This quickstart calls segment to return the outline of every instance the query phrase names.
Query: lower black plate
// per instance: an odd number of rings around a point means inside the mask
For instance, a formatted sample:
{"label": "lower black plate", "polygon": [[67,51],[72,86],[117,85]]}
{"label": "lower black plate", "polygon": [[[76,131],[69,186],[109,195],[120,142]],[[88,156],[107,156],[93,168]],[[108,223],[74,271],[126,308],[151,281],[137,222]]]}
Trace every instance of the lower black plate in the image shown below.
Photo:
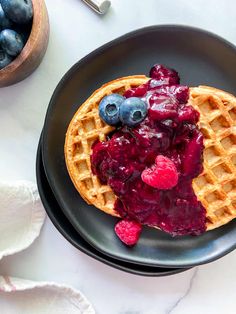
{"label": "lower black plate", "polygon": [[123,262],[107,256],[103,254],[96,250],[83,239],[76,231],[70,223],[64,214],[54,196],[46,177],[45,172],[42,161],[41,148],[41,140],[38,147],[36,165],[36,169],[37,183],[40,196],[45,209],[49,217],[54,225],[63,236],[75,247],[81,251],[97,260],[102,262],[113,267],[124,271],[130,273],[138,275],[154,277],[162,276],[166,276],[182,272],[188,269],[166,268],[152,267],[133,264],[127,262]]}

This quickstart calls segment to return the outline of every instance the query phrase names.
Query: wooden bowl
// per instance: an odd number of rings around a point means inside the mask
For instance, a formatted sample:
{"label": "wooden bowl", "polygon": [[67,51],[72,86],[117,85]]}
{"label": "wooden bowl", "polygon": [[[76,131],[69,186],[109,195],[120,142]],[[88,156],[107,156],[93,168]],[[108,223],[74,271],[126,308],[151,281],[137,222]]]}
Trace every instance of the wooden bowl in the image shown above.
{"label": "wooden bowl", "polygon": [[42,60],[45,54],[48,45],[49,33],[49,22],[47,10],[44,0],[32,0],[34,13],[32,27],[30,35],[21,53],[7,66],[0,71],[0,87],[8,86],[16,83],[22,80],[28,76],[38,67]]}

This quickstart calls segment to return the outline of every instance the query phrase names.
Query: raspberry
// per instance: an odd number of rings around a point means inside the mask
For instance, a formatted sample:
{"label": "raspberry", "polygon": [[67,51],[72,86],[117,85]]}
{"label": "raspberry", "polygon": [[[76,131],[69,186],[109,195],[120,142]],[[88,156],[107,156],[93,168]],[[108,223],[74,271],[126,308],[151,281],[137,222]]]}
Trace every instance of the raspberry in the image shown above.
{"label": "raspberry", "polygon": [[203,135],[200,133],[196,132],[195,136],[187,143],[184,154],[183,153],[182,159],[183,167],[182,165],[183,170],[183,174],[186,176],[193,176],[193,177],[197,176],[197,173],[201,173],[202,171],[202,159],[201,161],[203,142]]}
{"label": "raspberry", "polygon": [[118,222],[115,227],[115,231],[120,240],[124,243],[129,246],[135,245],[137,242],[139,238],[140,234],[142,230],[142,226],[138,222],[130,220],[125,220],[125,219]]}
{"label": "raspberry", "polygon": [[123,96],[127,98],[134,97],[142,97],[146,94],[148,87],[148,85],[147,84],[143,84],[141,85],[136,88],[132,88],[126,91]]}
{"label": "raspberry", "polygon": [[155,164],[150,168],[148,168],[143,171],[141,175],[142,180],[147,184],[155,188],[157,188],[163,190],[167,190],[172,188],[177,185],[178,181],[178,173],[175,164],[168,158],[161,155],[156,156]]}
{"label": "raspberry", "polygon": [[168,85],[172,85],[179,84],[180,79],[178,74],[174,69],[170,69],[163,66],[164,65],[157,64],[153,66],[150,71],[150,77],[155,79],[158,80],[162,80],[164,84]]}
{"label": "raspberry", "polygon": [[177,100],[173,97],[168,96],[164,94],[161,94],[155,93],[150,97],[149,102],[150,103],[149,116],[154,120],[159,120],[174,119],[178,114],[178,104]]}
{"label": "raspberry", "polygon": [[182,108],[180,107],[178,111],[178,122],[188,122],[194,124],[196,124],[198,122],[200,114],[199,113],[199,112],[195,110],[192,106],[188,105],[189,106],[183,106]]}

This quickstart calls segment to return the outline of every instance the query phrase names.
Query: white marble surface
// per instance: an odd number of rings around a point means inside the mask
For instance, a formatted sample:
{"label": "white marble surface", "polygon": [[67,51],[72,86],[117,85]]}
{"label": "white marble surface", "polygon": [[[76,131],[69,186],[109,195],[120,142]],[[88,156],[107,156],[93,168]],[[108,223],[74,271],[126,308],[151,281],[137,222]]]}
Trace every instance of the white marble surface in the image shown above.
{"label": "white marble surface", "polygon": [[[112,0],[112,8],[108,14],[102,17],[95,14],[79,0],[46,0],[50,16],[51,30],[50,44],[43,63],[33,75],[17,85],[0,90],[0,171],[2,179],[26,179],[35,181],[35,158],[37,145],[49,99],[56,85],[64,73],[79,59],[94,49],[112,39],[134,29],[153,24],[185,24],[201,27],[216,33],[236,44],[236,28],[235,17],[236,5],[234,0],[223,1],[219,0],[179,0],[175,1],[157,0]],[[175,276],[160,278],[145,278],[127,274],[104,265],[78,251],[67,242],[57,231],[48,218],[39,239],[28,249],[14,256],[4,258],[0,263],[0,274],[10,275],[35,280],[49,280],[72,285],[82,291],[91,300],[98,314],[164,314],[168,313],[177,314],[207,314],[236,313],[235,293],[236,289],[236,252],[231,253],[227,256],[211,264],[199,267]]]}

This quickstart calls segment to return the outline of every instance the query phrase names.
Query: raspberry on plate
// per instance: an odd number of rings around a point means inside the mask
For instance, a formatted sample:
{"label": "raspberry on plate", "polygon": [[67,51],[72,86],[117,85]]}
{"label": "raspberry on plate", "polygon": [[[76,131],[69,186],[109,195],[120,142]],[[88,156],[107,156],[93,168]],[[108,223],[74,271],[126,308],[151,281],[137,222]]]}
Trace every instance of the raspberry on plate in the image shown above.
{"label": "raspberry on plate", "polygon": [[175,164],[167,157],[161,156],[163,155],[159,155],[156,157],[155,164],[150,168],[148,168],[143,171],[141,175],[142,180],[147,184],[155,188],[157,188],[163,190],[167,190],[172,188],[177,185],[178,181],[178,173]]}
{"label": "raspberry on plate", "polygon": [[120,240],[124,243],[129,246],[133,246],[134,245],[138,242],[142,228],[141,224],[138,223],[138,222],[130,220],[125,220],[125,219],[118,222],[115,227],[115,231]]}

